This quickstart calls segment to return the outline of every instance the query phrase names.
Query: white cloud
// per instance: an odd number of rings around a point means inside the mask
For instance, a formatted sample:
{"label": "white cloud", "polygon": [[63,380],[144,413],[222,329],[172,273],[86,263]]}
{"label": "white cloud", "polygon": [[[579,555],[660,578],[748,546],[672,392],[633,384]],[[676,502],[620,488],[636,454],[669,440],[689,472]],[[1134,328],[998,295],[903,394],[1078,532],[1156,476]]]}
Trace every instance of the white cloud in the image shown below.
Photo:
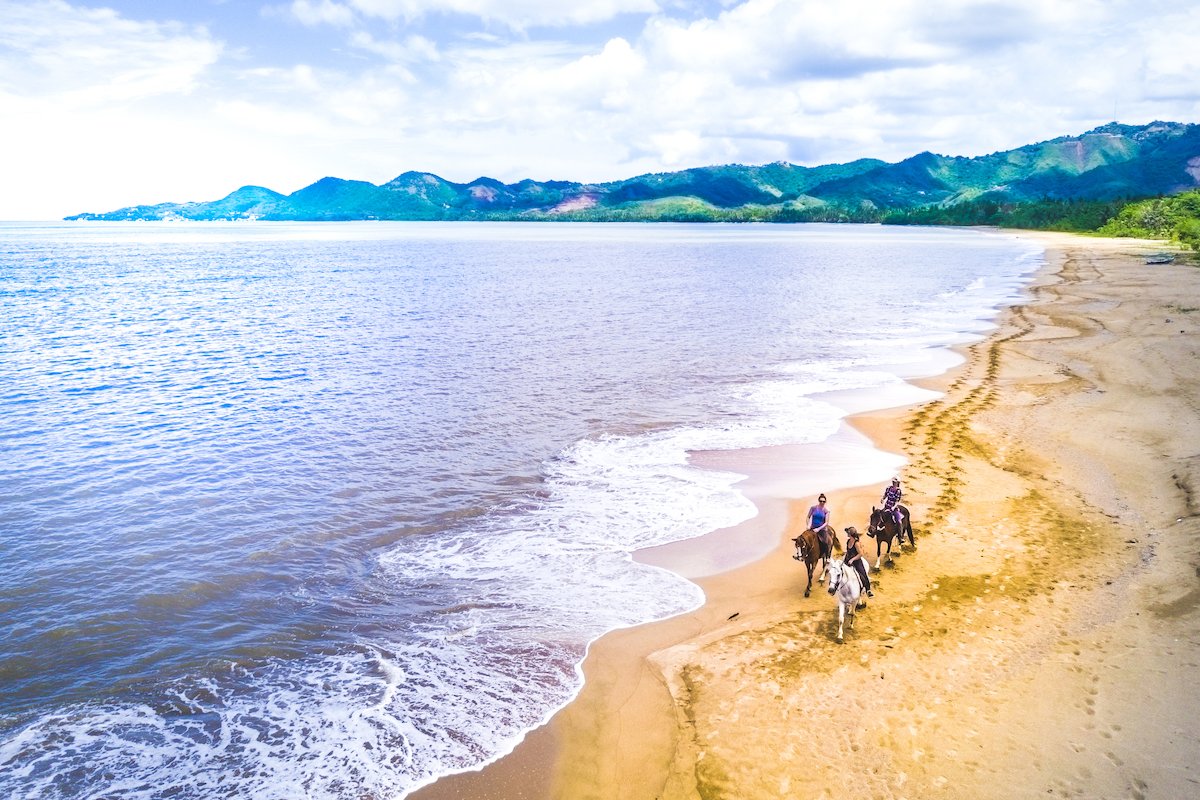
{"label": "white cloud", "polygon": [[297,64],[288,68],[270,67],[251,68],[241,73],[245,80],[253,85],[257,94],[273,94],[294,99],[297,94],[306,95],[317,93],[321,90],[323,78],[308,64]]}
{"label": "white cloud", "polygon": [[433,17],[456,15],[477,19],[518,31],[541,27],[556,28],[605,22],[624,14],[653,14],[660,10],[657,0],[589,0],[585,2],[564,2],[560,0],[340,0],[293,0],[287,12],[303,24],[312,26],[325,24],[342,27],[353,25],[360,17],[386,20],[390,22],[413,22]]}
{"label": "white cloud", "polygon": [[137,22],[124,19],[111,10],[76,8],[58,0],[43,0],[31,3],[0,3],[0,86],[9,94],[31,97],[57,96],[60,101],[78,105],[101,107],[114,103],[194,90],[206,69],[216,62],[224,49],[203,30],[172,23]]}
{"label": "white cloud", "polygon": [[243,129],[264,137],[330,137],[337,131],[325,114],[302,107],[287,108],[272,104],[237,99],[218,103],[214,109],[215,114],[231,127]]}
{"label": "white cloud", "polygon": [[[290,192],[326,174],[381,183],[407,169],[429,170],[456,181],[487,175],[511,182],[526,177],[595,181],[714,163],[788,160],[811,165],[871,156],[895,161],[926,149],[953,155],[976,155],[1081,130],[1108,121],[1200,120],[1200,8],[1159,0],[1043,4],[1040,0],[894,0],[886,3],[753,0],[726,3],[711,16],[693,10],[719,4],[622,0],[600,3],[480,0],[301,0],[259,20],[266,30],[247,33],[223,24],[216,4],[209,27],[130,19],[117,12],[78,8],[60,0],[18,4],[0,0],[0,114],[19,122],[0,130],[0,171],[13,186],[71,185],[77,194],[52,215],[172,199],[212,199],[248,181]],[[0,206],[0,218],[33,211]],[[56,187],[44,202],[66,202]],[[33,189],[9,193],[29,200]]]}
{"label": "white cloud", "polygon": [[174,192],[187,191],[179,177],[204,178],[186,164],[173,163],[183,153],[220,142],[220,131],[201,134],[187,110],[189,99],[200,90],[225,48],[203,28],[175,23],[142,22],[125,19],[112,10],[80,8],[55,0],[26,3],[0,3],[0,117],[6,121],[0,132],[0,170],[7,188],[0,202],[0,218],[21,219],[54,217],[82,209],[76,203],[95,203],[94,208],[103,208],[119,197],[147,203],[171,190],[167,182],[176,178]]}
{"label": "white cloud", "polygon": [[454,13],[476,17],[489,22],[496,22],[517,30],[523,30],[534,27],[555,27],[603,22],[625,13],[651,14],[658,11],[658,4],[653,0],[590,0],[586,2],[565,2],[561,0],[347,0],[362,14],[392,20],[413,20],[429,15]]}
{"label": "white cloud", "polygon": [[338,27],[347,27],[353,25],[355,21],[355,15],[352,9],[340,3],[329,0],[293,0],[289,10],[292,15],[303,24],[311,26],[324,25],[332,25]]}
{"label": "white cloud", "polygon": [[[869,156],[898,159],[927,148],[955,154],[975,154],[1079,130],[1080,120],[1090,127],[1111,118],[1114,91],[1126,90],[1135,72],[1120,54],[1162,52],[1164,11],[1128,3],[1044,4],[1030,0],[994,2],[896,0],[885,4],[853,0],[838,3],[747,0],[710,19],[689,20],[658,17],[649,23],[638,47],[659,80],[642,94],[656,99],[657,121],[693,131],[721,146],[731,135],[749,150],[762,150],[761,136],[795,144],[790,158],[815,163]],[[1200,52],[1200,32],[1191,9],[1177,14],[1173,30],[1181,30],[1171,54]],[[1197,109],[1181,104],[1173,118],[1195,119]]]}
{"label": "white cloud", "polygon": [[439,61],[441,57],[437,43],[426,37],[414,34],[407,37],[402,41],[379,40],[366,30],[355,31],[350,40],[354,46],[382,57],[396,63],[433,62]]}
{"label": "white cloud", "polygon": [[646,31],[646,45],[660,59],[679,68],[732,75],[738,80],[783,83],[798,80],[851,77],[894,68],[933,63],[951,54],[946,46],[916,35],[914,29],[926,5],[900,0],[885,5],[849,0],[836,4],[821,2],[787,2],[783,0],[749,0],[712,19],[685,21],[662,17],[654,20]]}
{"label": "white cloud", "polygon": [[563,114],[596,109],[618,110],[627,107],[633,89],[644,79],[645,61],[624,39],[618,38],[608,41],[600,52],[555,65],[511,65],[517,68],[507,76],[499,96],[499,103],[521,105],[523,114],[527,114],[531,108],[542,108],[550,118]]}
{"label": "white cloud", "polygon": [[[1137,67],[1131,71],[1144,86],[1144,94],[1150,98],[1177,99],[1195,101],[1200,100],[1200,40],[1200,6],[1191,6],[1153,24],[1148,20],[1143,24],[1150,29],[1143,34],[1146,39],[1153,37],[1156,46],[1142,51]],[[1133,64],[1134,58],[1126,57],[1126,63]]]}

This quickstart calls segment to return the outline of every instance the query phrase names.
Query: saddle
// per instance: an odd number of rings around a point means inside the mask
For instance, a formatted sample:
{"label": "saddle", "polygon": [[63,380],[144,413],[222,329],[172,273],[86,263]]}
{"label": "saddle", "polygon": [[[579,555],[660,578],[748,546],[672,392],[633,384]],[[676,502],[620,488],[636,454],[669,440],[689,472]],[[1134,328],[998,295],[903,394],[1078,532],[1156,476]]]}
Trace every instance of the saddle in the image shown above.
{"label": "saddle", "polygon": [[835,550],[840,552],[842,548],[841,544],[837,538],[835,530],[830,526],[826,524],[820,531],[816,531],[823,553],[831,553]]}

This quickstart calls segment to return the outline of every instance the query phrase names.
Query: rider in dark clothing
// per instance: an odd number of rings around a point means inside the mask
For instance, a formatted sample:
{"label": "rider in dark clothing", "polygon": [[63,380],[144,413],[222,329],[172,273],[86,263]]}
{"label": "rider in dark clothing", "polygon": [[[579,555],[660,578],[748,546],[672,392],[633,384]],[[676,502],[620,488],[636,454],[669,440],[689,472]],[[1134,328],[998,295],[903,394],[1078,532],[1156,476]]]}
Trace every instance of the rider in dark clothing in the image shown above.
{"label": "rider in dark clothing", "polygon": [[859,533],[854,526],[845,528],[846,540],[844,563],[854,566],[858,572],[868,597],[873,597],[867,566],[859,548]]}

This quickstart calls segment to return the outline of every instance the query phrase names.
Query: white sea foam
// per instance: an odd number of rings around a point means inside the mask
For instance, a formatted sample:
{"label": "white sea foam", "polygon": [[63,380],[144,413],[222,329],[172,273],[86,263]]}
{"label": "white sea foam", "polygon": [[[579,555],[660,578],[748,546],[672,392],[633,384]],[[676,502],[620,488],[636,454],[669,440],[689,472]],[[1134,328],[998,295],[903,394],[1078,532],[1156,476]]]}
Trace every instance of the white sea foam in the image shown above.
{"label": "white sea foam", "polygon": [[[94,706],[40,719],[0,748],[0,764],[13,767],[15,784],[49,798],[70,796],[55,763],[91,764],[96,774],[116,774],[113,795],[130,798],[235,796],[263,798],[340,797],[350,790],[392,797],[448,773],[476,767],[511,749],[525,733],[567,702],[580,687],[579,665],[590,641],[610,630],[688,611],[704,601],[696,585],[663,570],[630,560],[633,551],[737,524],[755,515],[755,507],[736,489],[743,476],[690,465],[690,452],[826,440],[838,430],[846,410],[811,395],[897,387],[895,374],[866,368],[850,358],[840,363],[784,365],[778,372],[789,377],[730,388],[727,419],[710,427],[684,426],[629,436],[604,435],[578,441],[544,466],[544,489],[536,505],[515,511],[500,510],[441,535],[405,538],[380,559],[381,568],[401,584],[414,579],[454,589],[453,601],[431,618],[415,620],[394,638],[382,634],[359,649],[299,663],[277,664],[219,686],[209,681],[187,704],[186,714],[165,714],[148,707]],[[36,752],[42,742],[67,742],[54,751]]]}
{"label": "white sea foam", "polygon": [[[697,587],[675,575],[629,560],[634,549],[701,534],[749,518],[756,510],[734,487],[743,476],[690,466],[689,451],[774,444],[790,437],[817,442],[836,430],[840,413],[833,405],[807,399],[786,381],[770,381],[734,390],[730,401],[741,413],[713,428],[685,427],[632,436],[603,436],[579,441],[546,466],[544,500],[520,514],[499,511],[447,535],[409,538],[382,558],[381,565],[403,582],[414,576],[457,588],[454,608],[408,626],[395,640],[377,640],[362,649],[299,664],[279,664],[220,686],[208,682],[203,692],[181,689],[179,697],[209,697],[188,702],[187,713],[165,715],[147,707],[90,707],[43,719],[23,731],[26,741],[70,740],[58,755],[121,775],[120,794],[127,797],[209,797],[233,790],[235,795],[268,798],[341,796],[344,786],[384,795],[416,786],[439,774],[470,768],[511,748],[523,734],[568,700],[579,687],[578,665],[589,642],[608,630],[686,611],[703,602]],[[12,742],[0,751],[0,761],[22,765],[18,773],[46,796],[54,798],[53,761]]]}
{"label": "white sea foam", "polygon": [[[945,346],[987,331],[996,308],[1015,299],[1036,258],[1018,248],[989,274],[960,280],[953,271],[928,298],[883,295],[878,315],[855,308],[847,291],[835,326],[725,374],[749,376],[697,390],[703,410],[640,434],[599,433],[571,442],[543,465],[539,490],[442,529],[394,537],[370,580],[380,603],[396,602],[396,615],[379,614],[363,625],[357,643],[312,647],[307,654],[169,679],[153,703],[90,702],[45,710],[8,726],[0,740],[0,787],[16,798],[305,798],[397,797],[441,775],[477,767],[505,752],[574,695],[581,683],[580,665],[589,644],[606,631],[687,611],[704,602],[699,587],[675,574],[631,559],[634,550],[700,535],[747,520],[756,509],[737,488],[744,475],[694,467],[688,456],[693,452],[830,441],[828,475],[834,478],[895,469],[899,457],[880,453],[864,459],[862,442],[847,435],[841,424],[846,412],[923,396],[900,378],[945,363]],[[762,234],[775,242],[845,239],[844,229],[779,227]],[[744,228],[671,229],[670,240],[736,243],[746,235]],[[909,232],[872,230],[858,234],[875,245],[867,255],[887,261],[892,248],[915,241]],[[925,230],[918,237],[933,243],[953,238],[967,252],[984,246],[975,235]],[[535,240],[562,236],[563,227],[536,227],[522,234]],[[611,242],[611,229],[585,228],[582,240]],[[453,228],[462,241],[493,235],[485,228]],[[652,235],[639,228],[614,228],[631,242]],[[890,277],[891,271],[865,269],[863,275]],[[732,357],[717,347],[716,362]],[[326,228],[312,236],[342,235]]]}

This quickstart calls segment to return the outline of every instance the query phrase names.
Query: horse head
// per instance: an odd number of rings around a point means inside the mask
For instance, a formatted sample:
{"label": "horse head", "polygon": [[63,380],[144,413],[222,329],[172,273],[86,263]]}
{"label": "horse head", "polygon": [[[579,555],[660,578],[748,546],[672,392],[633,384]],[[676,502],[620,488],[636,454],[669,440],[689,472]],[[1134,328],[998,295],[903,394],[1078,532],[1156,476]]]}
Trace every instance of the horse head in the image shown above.
{"label": "horse head", "polygon": [[828,563],[827,567],[828,577],[827,586],[828,592],[831,596],[836,593],[842,581],[843,575],[844,564],[842,559],[834,559]]}
{"label": "horse head", "polygon": [[883,530],[889,515],[883,509],[879,509],[873,506],[871,512],[868,527],[868,533],[873,536]]}
{"label": "horse head", "polygon": [[807,561],[809,557],[809,548],[806,536],[810,531],[806,531],[792,540],[796,548],[796,555],[793,557],[798,560]]}

